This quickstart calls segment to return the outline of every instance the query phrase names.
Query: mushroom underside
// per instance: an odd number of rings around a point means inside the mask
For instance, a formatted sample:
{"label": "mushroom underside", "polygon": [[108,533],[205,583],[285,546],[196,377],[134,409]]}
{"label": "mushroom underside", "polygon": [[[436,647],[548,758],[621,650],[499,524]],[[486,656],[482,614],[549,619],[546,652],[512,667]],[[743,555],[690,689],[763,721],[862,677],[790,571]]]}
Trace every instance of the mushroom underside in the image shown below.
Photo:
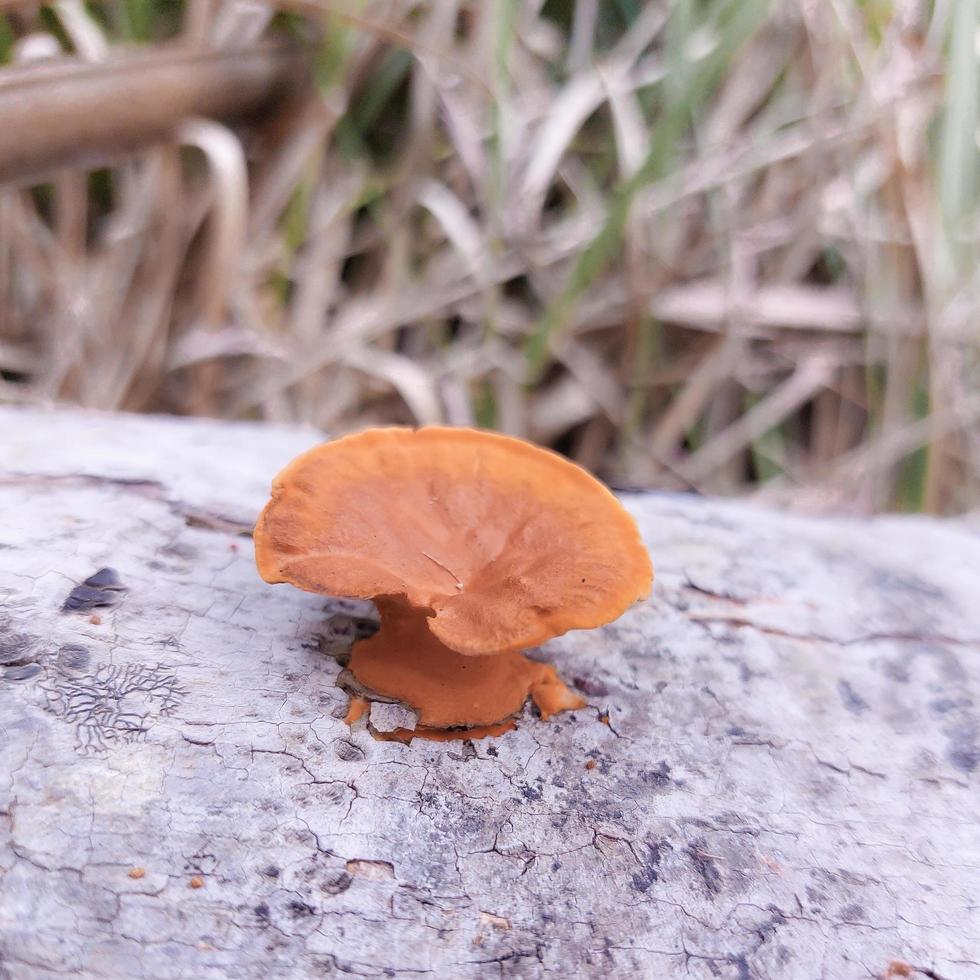
{"label": "mushroom underside", "polygon": [[558,712],[584,707],[585,701],[566,686],[552,666],[531,660],[518,650],[486,655],[463,655],[445,645],[428,629],[428,612],[385,597],[376,600],[381,617],[378,633],[353,645],[348,669],[363,687],[382,696],[404,702],[418,713],[418,726],[413,730],[399,730],[386,736],[404,741],[414,737],[437,739],[473,738],[499,734],[513,727],[513,720],[530,697],[545,719]]}

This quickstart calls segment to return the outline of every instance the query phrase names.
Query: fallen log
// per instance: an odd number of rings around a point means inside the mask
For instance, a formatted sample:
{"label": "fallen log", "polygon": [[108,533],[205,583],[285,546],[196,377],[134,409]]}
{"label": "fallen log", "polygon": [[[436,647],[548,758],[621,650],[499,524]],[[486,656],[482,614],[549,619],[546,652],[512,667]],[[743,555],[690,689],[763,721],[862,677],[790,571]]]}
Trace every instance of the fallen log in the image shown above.
{"label": "fallen log", "polygon": [[527,710],[515,730],[496,738],[445,743],[385,741],[392,709],[347,725],[338,658],[370,618],[366,608],[264,584],[254,569],[249,530],[277,468],[321,437],[315,432],[247,424],[1,409],[0,431],[0,977],[245,978],[336,976],[807,978],[928,976],[959,980],[978,975],[980,847],[976,826],[980,761],[980,531],[971,523],[892,517],[867,520],[798,517],[735,502],[656,493],[625,496],[654,556],[658,576],[652,597],[605,629],[558,638],[542,652],[588,700],[588,708],[543,722]]}

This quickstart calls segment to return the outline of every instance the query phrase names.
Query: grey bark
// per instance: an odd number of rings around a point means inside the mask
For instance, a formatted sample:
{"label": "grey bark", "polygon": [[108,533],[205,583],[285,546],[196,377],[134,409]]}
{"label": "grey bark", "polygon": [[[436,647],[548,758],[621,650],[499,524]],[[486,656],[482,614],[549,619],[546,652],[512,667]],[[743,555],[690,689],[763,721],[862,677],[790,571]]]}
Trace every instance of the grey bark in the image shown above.
{"label": "grey bark", "polygon": [[589,708],[543,723],[527,711],[517,731],[489,741],[402,744],[376,740],[363,723],[348,731],[335,658],[359,628],[360,608],[261,582],[254,569],[248,529],[279,466],[318,439],[316,433],[259,426],[4,409],[0,419],[0,977],[247,978],[334,976],[816,978],[927,976],[954,979],[980,977],[980,719],[980,535],[975,525],[918,518],[820,519],[792,516],[738,503],[659,494],[627,496],[654,556],[658,577],[652,597],[606,629],[561,637],[543,651],[589,698]]}

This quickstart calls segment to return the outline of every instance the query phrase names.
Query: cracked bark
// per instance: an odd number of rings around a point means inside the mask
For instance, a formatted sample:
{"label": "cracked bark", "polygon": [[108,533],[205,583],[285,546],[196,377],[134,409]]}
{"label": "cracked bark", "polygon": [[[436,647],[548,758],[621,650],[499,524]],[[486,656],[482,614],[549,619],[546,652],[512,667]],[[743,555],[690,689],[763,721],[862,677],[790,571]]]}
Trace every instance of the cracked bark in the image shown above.
{"label": "cracked bark", "polygon": [[[313,432],[201,422],[2,409],[0,561],[0,977],[237,978],[360,976],[806,978],[980,976],[980,840],[976,831],[980,746],[977,669],[980,632],[980,537],[976,525],[918,519],[814,520],[773,513],[742,504],[657,494],[625,497],[654,554],[659,574],[653,597],[607,629],[554,640],[544,652],[590,701],[589,708],[544,724],[527,712],[515,732],[490,740],[451,744],[377,741],[362,721],[348,730],[336,656],[364,629],[363,608],[261,583],[246,532],[278,467],[318,439]],[[105,566],[115,568],[127,590],[97,614],[61,610],[70,590]]]}

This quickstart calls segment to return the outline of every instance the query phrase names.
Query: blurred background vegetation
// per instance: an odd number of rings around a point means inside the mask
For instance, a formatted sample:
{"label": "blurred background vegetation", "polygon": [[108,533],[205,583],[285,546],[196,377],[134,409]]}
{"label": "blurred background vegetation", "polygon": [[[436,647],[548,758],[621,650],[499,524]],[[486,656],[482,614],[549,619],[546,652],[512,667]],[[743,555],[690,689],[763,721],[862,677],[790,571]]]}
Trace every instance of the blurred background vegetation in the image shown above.
{"label": "blurred background vegetation", "polygon": [[[22,402],[69,401],[93,407],[310,423],[334,434],[378,423],[444,423],[493,427],[555,447],[619,486],[739,493],[810,509],[963,511],[980,505],[978,221],[978,0],[321,0],[62,0],[48,4],[0,0],[0,162],[13,159],[0,195],[0,398]],[[102,157],[107,131],[161,107],[187,111],[162,76],[147,109],[113,66],[148,49],[179,67],[189,49],[248,71],[247,55],[280,35],[309,74],[249,120],[185,119]],[[23,160],[30,139],[69,131],[85,165]],[[83,64],[102,81],[97,98],[74,107],[53,67]],[[212,78],[200,98],[221,96]],[[223,85],[233,102],[241,80]]]}

